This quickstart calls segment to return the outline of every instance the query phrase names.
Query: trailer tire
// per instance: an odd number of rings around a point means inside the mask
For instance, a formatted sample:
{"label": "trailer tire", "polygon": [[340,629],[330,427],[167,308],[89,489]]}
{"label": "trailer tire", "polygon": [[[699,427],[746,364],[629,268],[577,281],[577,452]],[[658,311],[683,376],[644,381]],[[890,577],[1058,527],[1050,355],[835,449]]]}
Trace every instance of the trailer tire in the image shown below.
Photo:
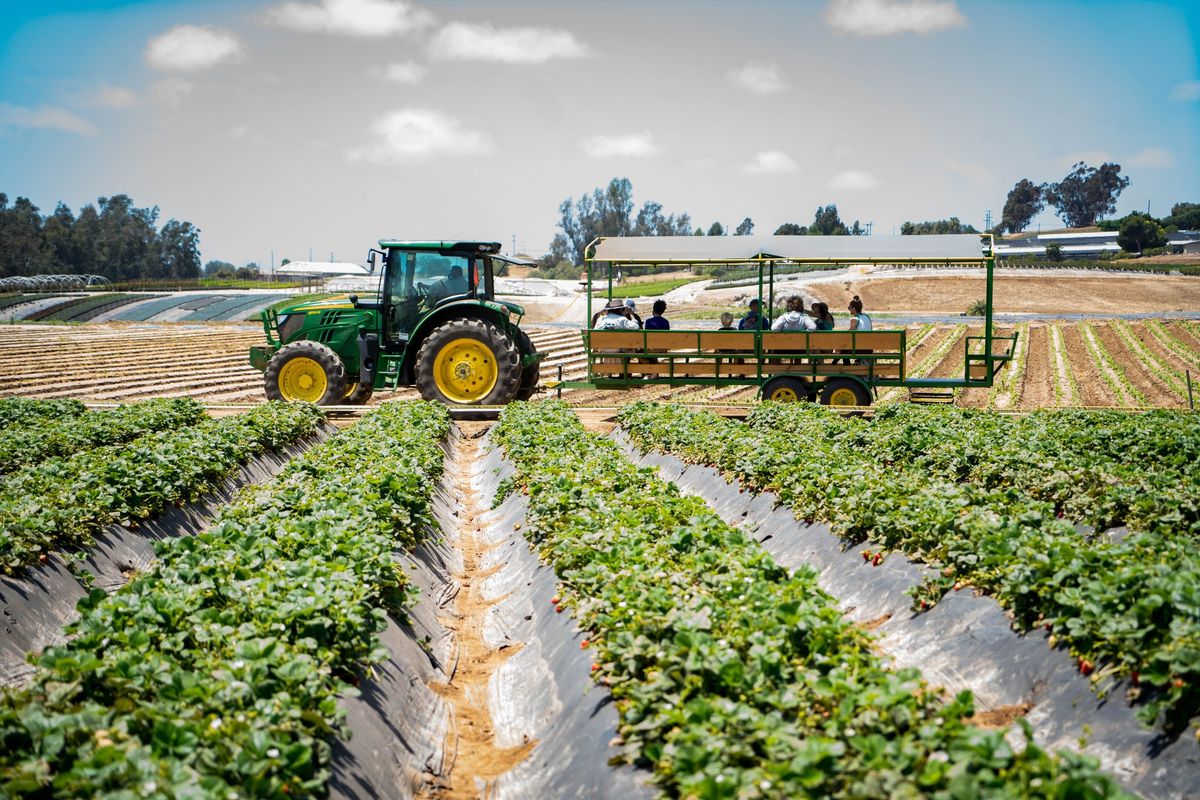
{"label": "trailer tire", "polygon": [[521,376],[520,352],[516,342],[495,324],[476,318],[458,318],[442,323],[425,338],[417,352],[415,372],[417,386],[423,398],[451,405],[504,405],[513,400],[520,388]]}
{"label": "trailer tire", "polygon": [[809,385],[802,379],[791,376],[778,376],[767,381],[763,386],[761,396],[763,400],[778,402],[811,402],[815,397],[815,393]]}
{"label": "trailer tire", "polygon": [[339,403],[346,394],[346,375],[343,363],[333,350],[321,343],[308,340],[300,340],[283,346],[271,357],[264,372],[265,393],[268,399],[289,402],[311,402],[320,405],[334,405]]}
{"label": "trailer tire", "polygon": [[872,398],[867,388],[857,381],[847,378],[833,378],[826,382],[821,392],[820,402],[825,405],[832,406],[867,406],[871,405]]}
{"label": "trailer tire", "polygon": [[[522,368],[520,383],[515,399],[519,401],[526,401],[530,399],[536,390],[540,376],[541,363],[540,359],[527,366]],[[516,334],[517,345],[522,356],[535,353],[536,349],[525,330],[517,329]]]}

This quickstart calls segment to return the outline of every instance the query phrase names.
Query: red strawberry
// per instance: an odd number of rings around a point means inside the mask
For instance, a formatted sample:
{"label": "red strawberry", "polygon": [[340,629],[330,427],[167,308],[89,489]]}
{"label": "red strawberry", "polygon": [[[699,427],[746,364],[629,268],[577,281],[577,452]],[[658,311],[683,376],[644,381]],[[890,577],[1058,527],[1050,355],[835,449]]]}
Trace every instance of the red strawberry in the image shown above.
{"label": "red strawberry", "polygon": [[39,555],[38,559],[41,564],[47,564],[49,560],[48,555],[44,553]]}
{"label": "red strawberry", "polygon": [[920,606],[921,610],[925,610],[928,608],[928,604],[926,600],[922,599],[920,602]]}
{"label": "red strawberry", "polygon": [[580,648],[583,649],[587,649],[589,645],[589,639],[585,639],[580,642]]}
{"label": "red strawberry", "polygon": [[591,671],[594,672],[598,671],[600,669],[600,665],[596,664],[592,664],[591,667]]}
{"label": "red strawberry", "polygon": [[872,562],[874,566],[879,566],[883,559],[881,552],[874,555]]}
{"label": "red strawberry", "polygon": [[556,605],[555,608],[556,613],[561,613],[563,610],[563,606],[559,605]]}
{"label": "red strawberry", "polygon": [[560,600],[560,596],[555,596],[553,597],[552,597],[550,602],[555,605],[559,604]]}
{"label": "red strawberry", "polygon": [[1139,671],[1133,670],[1130,675],[1132,685],[1136,687],[1140,685],[1140,676]]}
{"label": "red strawberry", "polygon": [[1184,688],[1185,683],[1182,678],[1175,678],[1172,683],[1173,687],[1177,689],[1180,689]]}
{"label": "red strawberry", "polygon": [[1079,661],[1079,672],[1084,675],[1090,675],[1094,669],[1094,665],[1088,660],[1081,658]]}

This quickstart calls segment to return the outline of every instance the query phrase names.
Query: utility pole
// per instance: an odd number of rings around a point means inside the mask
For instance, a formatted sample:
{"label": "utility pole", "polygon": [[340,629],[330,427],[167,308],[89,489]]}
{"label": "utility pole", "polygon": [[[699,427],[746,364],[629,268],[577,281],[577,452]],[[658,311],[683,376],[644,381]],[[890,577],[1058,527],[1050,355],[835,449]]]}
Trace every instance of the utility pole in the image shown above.
{"label": "utility pole", "polygon": [[334,253],[335,252],[331,251],[330,252],[329,262],[332,263],[334,262]]}
{"label": "utility pole", "polygon": [[517,251],[516,248],[516,236],[514,233],[512,236],[512,246],[511,255],[515,256]]}
{"label": "utility pole", "polygon": [[866,224],[866,235],[871,237],[873,226],[873,221],[868,221]]}
{"label": "utility pole", "polygon": [[313,250],[311,246],[310,245],[309,252],[309,262],[313,262]]}
{"label": "utility pole", "polygon": [[984,221],[985,231],[990,231],[992,228],[992,210],[985,210],[985,216]]}

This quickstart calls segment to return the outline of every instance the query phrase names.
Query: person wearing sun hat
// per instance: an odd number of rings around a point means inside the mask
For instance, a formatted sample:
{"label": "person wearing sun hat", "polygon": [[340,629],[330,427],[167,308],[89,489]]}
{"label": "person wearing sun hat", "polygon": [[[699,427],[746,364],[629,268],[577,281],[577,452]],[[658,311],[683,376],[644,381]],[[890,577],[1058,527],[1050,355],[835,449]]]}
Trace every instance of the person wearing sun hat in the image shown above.
{"label": "person wearing sun hat", "polygon": [[617,298],[609,302],[603,310],[603,314],[594,327],[595,330],[639,330],[639,325],[630,318],[628,307]]}
{"label": "person wearing sun hat", "polygon": [[627,298],[624,302],[624,306],[639,329],[643,327],[643,321],[636,311],[636,302],[631,298]]}

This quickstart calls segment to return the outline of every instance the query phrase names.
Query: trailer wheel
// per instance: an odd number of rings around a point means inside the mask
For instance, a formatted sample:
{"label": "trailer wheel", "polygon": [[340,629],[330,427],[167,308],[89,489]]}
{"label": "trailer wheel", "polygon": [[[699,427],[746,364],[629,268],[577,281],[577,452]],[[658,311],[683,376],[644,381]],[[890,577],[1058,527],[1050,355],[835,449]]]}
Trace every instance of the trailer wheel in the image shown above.
{"label": "trailer wheel", "polygon": [[316,403],[320,405],[333,405],[339,403],[346,394],[346,377],[343,363],[334,351],[323,344],[308,340],[301,340],[285,345],[272,356],[264,373],[265,392],[268,399],[292,402],[300,401]]}
{"label": "trailer wheel", "polygon": [[761,395],[763,400],[768,400],[776,402],[811,402],[814,398],[814,393],[805,381],[796,377],[780,376],[771,379],[764,384]]}
{"label": "trailer wheel", "polygon": [[[527,367],[522,368],[520,383],[515,399],[521,401],[529,400],[536,390],[540,375],[541,363],[539,359]],[[518,347],[522,356],[537,352],[526,331],[517,328],[516,335]]]}
{"label": "trailer wheel", "polygon": [[821,394],[821,403],[830,406],[868,406],[872,403],[870,394],[861,383],[847,378],[833,378],[824,385]]}
{"label": "trailer wheel", "polygon": [[440,324],[422,343],[416,357],[416,383],[424,399],[459,405],[475,404],[504,405],[514,399],[520,386],[521,376],[520,355],[517,344],[497,326],[482,320],[471,318],[460,318]]}
{"label": "trailer wheel", "polygon": [[364,405],[370,400],[373,394],[373,386],[361,383],[353,383],[348,386],[347,392],[342,401],[343,404],[354,405]]}

